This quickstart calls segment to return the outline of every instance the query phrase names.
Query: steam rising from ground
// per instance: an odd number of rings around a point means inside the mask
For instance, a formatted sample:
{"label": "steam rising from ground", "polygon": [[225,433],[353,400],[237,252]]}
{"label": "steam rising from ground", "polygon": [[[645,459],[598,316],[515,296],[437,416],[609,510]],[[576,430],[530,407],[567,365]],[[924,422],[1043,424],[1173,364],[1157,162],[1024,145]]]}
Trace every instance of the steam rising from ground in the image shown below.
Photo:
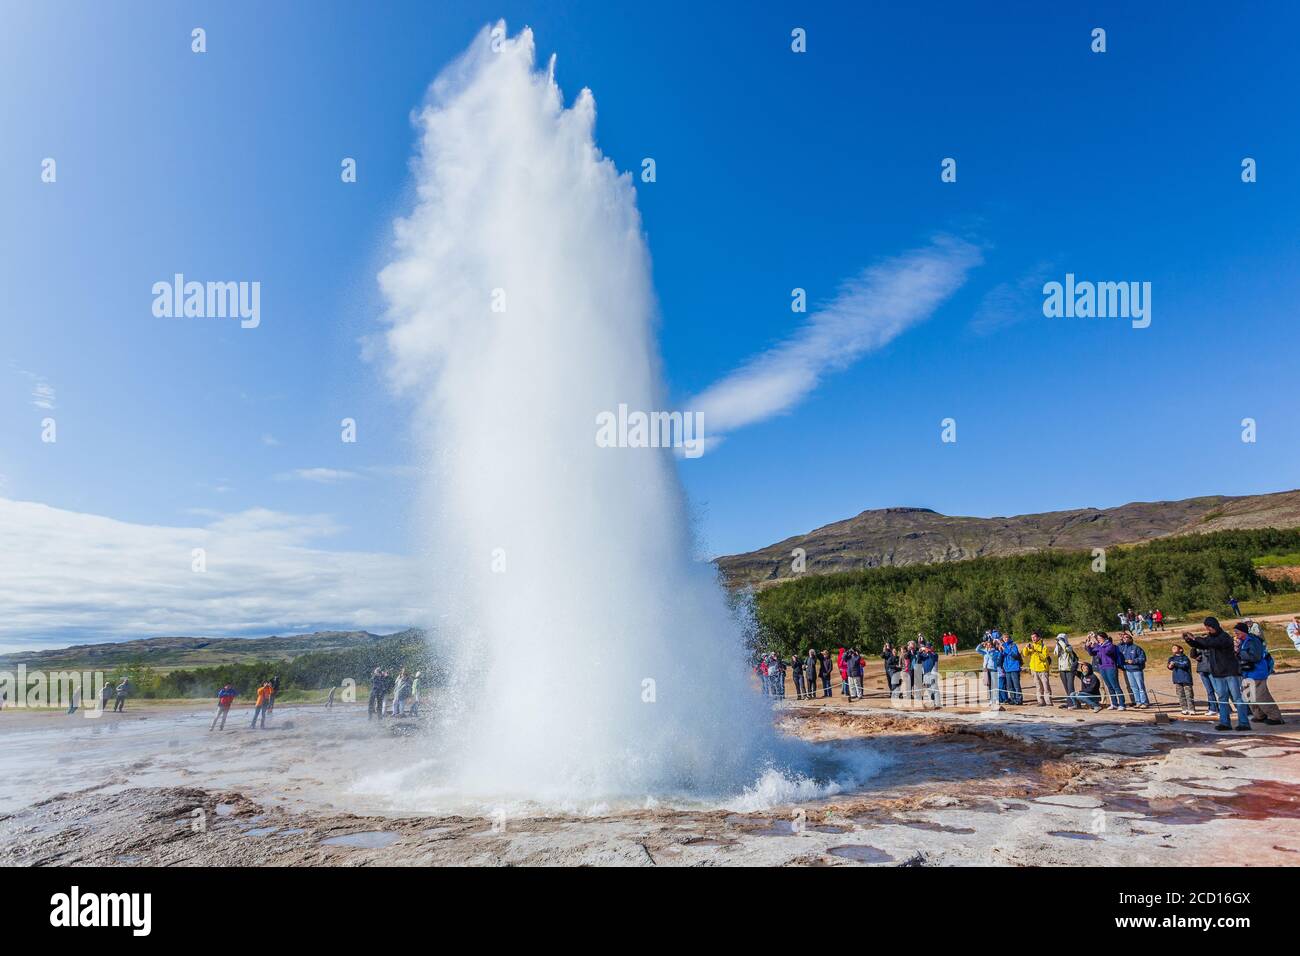
{"label": "steam rising from ground", "polygon": [[671,451],[596,446],[596,415],[625,403],[634,410],[666,409],[654,338],[655,308],[648,255],[631,180],[600,154],[594,143],[595,102],[585,88],[566,109],[552,70],[536,70],[531,31],[506,40],[500,24],[481,33],[466,54],[435,81],[416,121],[421,140],[414,169],[419,198],[411,215],[397,222],[394,258],[379,277],[388,306],[390,370],[397,386],[419,397],[419,431],[428,453],[428,583],[434,630],[453,647],[451,704],[441,710],[437,739],[440,794],[555,804],[736,795],[791,759],[747,677],[740,632],[709,567],[693,562],[684,501]]}

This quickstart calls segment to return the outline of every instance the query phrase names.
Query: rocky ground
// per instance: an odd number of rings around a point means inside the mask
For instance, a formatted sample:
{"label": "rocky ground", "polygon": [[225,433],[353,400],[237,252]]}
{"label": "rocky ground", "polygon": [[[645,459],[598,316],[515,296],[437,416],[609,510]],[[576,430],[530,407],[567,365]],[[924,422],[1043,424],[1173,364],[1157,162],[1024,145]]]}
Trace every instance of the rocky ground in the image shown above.
{"label": "rocky ground", "polygon": [[[786,703],[776,713],[785,731],[807,738],[875,748],[889,761],[869,785],[852,794],[750,814],[716,810],[645,809],[596,816],[464,817],[371,810],[346,777],[349,755],[364,751],[392,761],[420,742],[402,728],[369,726],[358,710],[339,707],[327,717],[304,708],[279,715],[277,729],[205,735],[207,716],[136,712],[118,730],[80,731],[58,764],[26,766],[52,730],[57,714],[5,715],[4,783],[0,790],[0,862],[9,865],[755,865],[1087,865],[1297,864],[1300,855],[1300,721],[1265,732],[1222,734],[1199,722],[1156,723],[1149,713],[1106,719],[1058,711],[904,713],[837,702],[814,706]],[[49,793],[30,803],[34,785]]]}

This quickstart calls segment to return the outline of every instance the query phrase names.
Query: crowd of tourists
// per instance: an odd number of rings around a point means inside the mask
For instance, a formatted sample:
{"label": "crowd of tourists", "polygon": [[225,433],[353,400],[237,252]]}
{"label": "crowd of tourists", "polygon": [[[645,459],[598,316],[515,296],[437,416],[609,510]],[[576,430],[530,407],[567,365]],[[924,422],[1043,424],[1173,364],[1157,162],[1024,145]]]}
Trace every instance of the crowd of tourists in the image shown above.
{"label": "crowd of tourists", "polygon": [[1126,631],[1136,636],[1146,632],[1164,631],[1164,613],[1158,608],[1145,612],[1135,612],[1131,607],[1125,611],[1118,612],[1119,627],[1121,631]]}
{"label": "crowd of tourists", "polygon": [[[267,717],[273,712],[275,699],[279,692],[281,680],[277,674],[260,681],[255,693],[254,708],[250,728],[259,727],[265,730]],[[209,728],[209,732],[224,730],[230,710],[238,693],[233,684],[227,681],[217,694],[217,709]]]}
{"label": "crowd of tourists", "polygon": [[[372,672],[368,708],[368,719],[382,719],[386,716],[399,717],[418,717],[420,709],[420,671],[410,674],[405,666],[395,670],[377,667]],[[251,727],[266,727],[267,718],[272,715],[280,687],[280,676],[273,676],[259,682],[255,696]],[[226,683],[217,693],[217,709],[209,729],[213,731],[223,730],[231,708],[238,694],[232,683]],[[331,686],[325,704],[328,709],[333,707],[337,688]]]}
{"label": "crowd of tourists", "polygon": [[[788,661],[771,652],[760,655],[754,669],[763,694],[779,699],[785,699],[787,674],[793,678],[796,700],[812,699],[818,696],[818,680],[821,686],[821,698],[832,698],[832,677],[838,671],[840,693],[855,702],[865,696],[866,657],[855,647],[840,647],[835,651],[810,648],[805,658],[793,653]],[[910,696],[914,691],[939,704],[938,667],[939,654],[929,640],[919,634],[917,638],[896,649],[889,643],[885,644],[880,655],[891,687],[895,688],[897,696]]]}
{"label": "crowd of tourists", "polygon": [[[1077,649],[1063,632],[1050,642],[1036,629],[1023,643],[995,628],[985,631],[978,644],[980,697],[995,709],[1019,706],[1121,711],[1153,707],[1153,693],[1147,686],[1148,653],[1134,639],[1143,627],[1164,630],[1164,615],[1155,608],[1147,614],[1121,613],[1126,622],[1131,614],[1134,627],[1124,627],[1117,640],[1104,631],[1090,632]],[[1238,730],[1250,730],[1252,719],[1272,726],[1284,721],[1267,682],[1276,669],[1259,624],[1245,619],[1226,632],[1215,617],[1206,617],[1204,635],[1183,634],[1164,662],[1174,687],[1178,707],[1183,715],[1199,714],[1194,677],[1199,679],[1205,695],[1205,713],[1218,719],[1217,730],[1231,730],[1231,711],[1236,708]],[[810,648],[803,657],[793,653],[788,660],[775,653],[760,654],[754,668],[763,694],[780,700],[786,697],[787,676],[792,677],[796,699],[833,698],[832,680],[838,671],[839,694],[854,702],[865,697],[866,656],[853,646],[835,650]],[[939,680],[939,655],[931,641],[919,633],[915,639],[897,646],[885,642],[879,655],[887,689],[876,694],[941,707],[944,703]],[[1287,636],[1300,651],[1300,615],[1287,624]],[[956,639],[949,631],[939,641],[945,655],[955,653]]]}
{"label": "crowd of tourists", "polygon": [[402,667],[394,674],[391,670],[376,667],[372,673],[370,694],[368,701],[368,719],[378,718],[382,720],[387,712],[391,717],[419,717],[420,697],[420,671],[410,675],[406,667]]}
{"label": "crowd of tourists", "polygon": [[[107,710],[111,701],[113,712],[124,712],[126,702],[131,690],[131,684],[129,678],[123,678],[116,686],[109,682],[100,689],[100,710]],[[74,702],[68,712],[75,713],[79,701],[74,698]]]}

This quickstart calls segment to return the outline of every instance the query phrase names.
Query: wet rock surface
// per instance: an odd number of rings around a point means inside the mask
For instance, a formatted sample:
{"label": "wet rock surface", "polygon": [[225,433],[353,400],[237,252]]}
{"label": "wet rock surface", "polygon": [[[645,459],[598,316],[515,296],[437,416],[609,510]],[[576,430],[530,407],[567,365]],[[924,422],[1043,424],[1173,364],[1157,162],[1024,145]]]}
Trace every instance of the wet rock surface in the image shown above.
{"label": "wet rock surface", "polygon": [[[1294,863],[1300,852],[1300,737],[1292,732],[1225,739],[1178,726],[1118,727],[1064,721],[990,721],[982,715],[913,714],[828,708],[804,711],[792,707],[780,714],[782,730],[811,740],[870,742],[890,758],[878,775],[858,791],[795,806],[770,807],[760,812],[651,809],[588,815],[493,817],[348,812],[284,775],[256,779],[248,789],[154,784],[159,760],[175,775],[175,748],[130,748],[120,773],[103,776],[99,784],[58,793],[0,816],[0,865],[835,865],[1090,865]],[[304,740],[304,723],[298,733],[256,738],[263,757],[278,756],[277,747],[312,753],[326,742]],[[390,740],[387,746],[419,748],[420,740]],[[1114,738],[1123,746],[1099,746]]]}

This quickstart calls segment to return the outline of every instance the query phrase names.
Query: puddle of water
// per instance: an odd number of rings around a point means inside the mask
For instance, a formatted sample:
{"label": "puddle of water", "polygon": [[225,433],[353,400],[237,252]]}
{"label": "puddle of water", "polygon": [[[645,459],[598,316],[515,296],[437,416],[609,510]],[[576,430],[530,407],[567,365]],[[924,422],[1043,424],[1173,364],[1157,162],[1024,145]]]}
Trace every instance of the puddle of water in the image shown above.
{"label": "puddle of water", "polygon": [[272,827],[266,827],[254,828],[244,831],[244,836],[261,837],[277,832],[278,827],[270,826]]}
{"label": "puddle of water", "polygon": [[795,834],[794,824],[790,821],[777,820],[771,826],[747,831],[749,833],[753,835],[766,836],[790,836]]}
{"label": "puddle of water", "polygon": [[281,831],[281,835],[299,835],[306,832],[305,828],[288,828]]}
{"label": "puddle of water", "polygon": [[1226,792],[1221,795],[1184,795],[1173,797],[1110,796],[1105,798],[1105,807],[1112,811],[1138,813],[1162,824],[1177,825],[1197,824],[1218,817],[1235,817],[1248,820],[1300,819],[1300,796],[1295,787],[1278,781],[1255,780],[1239,790]]}
{"label": "puddle of water", "polygon": [[960,834],[972,834],[976,832],[974,828],[952,826],[926,821],[896,821],[902,825],[913,828],[935,832],[942,832]]}
{"label": "puddle of water", "polygon": [[222,803],[217,805],[215,809],[218,816],[228,816],[234,813],[236,809],[234,805],[226,804]]}
{"label": "puddle of water", "polygon": [[862,863],[885,863],[894,861],[894,857],[880,849],[867,845],[844,845],[831,848],[827,851],[830,855]]}
{"label": "puddle of water", "polygon": [[340,846],[371,849],[380,849],[388,847],[397,841],[400,836],[396,833],[384,831],[363,831],[354,833],[327,838],[321,841],[321,845],[332,846]]}
{"label": "puddle of water", "polygon": [[835,825],[817,825],[810,828],[817,832],[833,834],[847,833],[849,828]]}
{"label": "puddle of water", "polygon": [[710,847],[733,846],[735,842],[712,838],[702,837],[695,837],[682,841],[682,846],[703,847]]}
{"label": "puddle of water", "polygon": [[1081,840],[1097,840],[1098,838],[1095,834],[1075,831],[1048,831],[1048,835],[1065,838]]}

